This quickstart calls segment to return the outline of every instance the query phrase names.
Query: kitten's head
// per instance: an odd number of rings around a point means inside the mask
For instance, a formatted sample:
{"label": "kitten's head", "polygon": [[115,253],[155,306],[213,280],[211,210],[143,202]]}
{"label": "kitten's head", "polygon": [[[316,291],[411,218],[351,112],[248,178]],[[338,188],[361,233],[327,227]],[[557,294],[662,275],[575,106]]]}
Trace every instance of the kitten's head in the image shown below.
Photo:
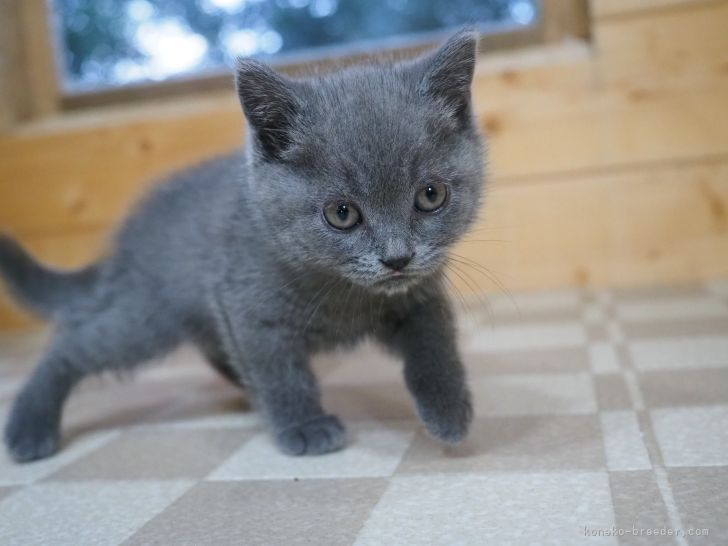
{"label": "kitten's head", "polygon": [[287,79],[254,60],[240,60],[237,75],[238,91],[250,129],[248,149],[251,172],[247,194],[256,221],[282,258],[294,266],[320,269],[376,291],[391,293],[402,291],[441,269],[449,248],[465,233],[477,215],[483,181],[483,147],[471,110],[470,87],[474,70],[477,35],[467,31],[458,33],[432,54],[408,62],[359,66],[328,75],[302,80]]}

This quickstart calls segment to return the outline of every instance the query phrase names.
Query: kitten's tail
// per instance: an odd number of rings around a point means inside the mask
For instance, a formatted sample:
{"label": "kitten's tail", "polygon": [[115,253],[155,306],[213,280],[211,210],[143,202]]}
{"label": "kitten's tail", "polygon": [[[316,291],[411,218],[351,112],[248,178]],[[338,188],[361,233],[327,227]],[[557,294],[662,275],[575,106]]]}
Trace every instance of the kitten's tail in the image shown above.
{"label": "kitten's tail", "polygon": [[87,292],[95,282],[99,268],[92,266],[76,271],[63,272],[50,269],[39,263],[14,240],[6,235],[0,234],[0,277],[4,279],[11,295],[41,317],[48,318],[80,295]]}

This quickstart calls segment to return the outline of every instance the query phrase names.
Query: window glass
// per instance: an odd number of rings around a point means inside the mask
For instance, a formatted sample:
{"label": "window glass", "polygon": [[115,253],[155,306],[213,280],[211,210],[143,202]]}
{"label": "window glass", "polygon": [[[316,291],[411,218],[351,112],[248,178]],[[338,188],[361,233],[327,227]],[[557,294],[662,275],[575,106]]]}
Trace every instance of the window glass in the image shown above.
{"label": "window glass", "polygon": [[146,81],[161,81],[175,76],[222,71],[237,56],[252,56],[289,62],[370,50],[374,47],[394,47],[423,39],[427,34],[464,25],[472,25],[484,32],[497,32],[534,25],[539,17],[537,0],[55,0],[55,19],[59,26],[60,60],[63,83],[66,90],[90,90]]}

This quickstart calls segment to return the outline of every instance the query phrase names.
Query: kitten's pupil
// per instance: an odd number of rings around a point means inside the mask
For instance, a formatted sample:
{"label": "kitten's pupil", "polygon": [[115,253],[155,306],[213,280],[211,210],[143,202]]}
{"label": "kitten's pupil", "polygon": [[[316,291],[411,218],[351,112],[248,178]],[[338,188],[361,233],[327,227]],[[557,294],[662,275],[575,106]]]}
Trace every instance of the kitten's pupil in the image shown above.
{"label": "kitten's pupil", "polygon": [[430,202],[434,203],[437,199],[438,193],[437,189],[433,186],[432,185],[428,185],[426,189],[426,196]]}
{"label": "kitten's pupil", "polygon": [[345,222],[348,217],[349,213],[348,205],[344,204],[340,204],[338,207],[337,211],[337,215],[342,222]]}

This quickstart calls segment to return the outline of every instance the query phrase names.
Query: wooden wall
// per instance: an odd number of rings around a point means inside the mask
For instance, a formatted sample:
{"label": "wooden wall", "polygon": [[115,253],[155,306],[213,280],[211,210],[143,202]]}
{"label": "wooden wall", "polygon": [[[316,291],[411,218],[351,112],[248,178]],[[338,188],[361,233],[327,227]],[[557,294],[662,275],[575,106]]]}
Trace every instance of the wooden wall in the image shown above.
{"label": "wooden wall", "polygon": [[[592,0],[591,42],[559,44],[482,58],[473,90],[480,122],[490,136],[489,190],[483,220],[457,253],[490,268],[509,290],[579,285],[624,285],[710,278],[728,274],[728,1],[694,0]],[[233,93],[211,93],[190,98],[80,112],[19,127],[0,135],[0,228],[17,234],[40,258],[59,266],[78,266],[98,253],[108,232],[140,192],[161,174],[241,144],[243,122]],[[0,299],[0,330],[27,327],[30,321]],[[498,290],[497,285],[471,270],[472,282],[454,278],[463,290]]]}

